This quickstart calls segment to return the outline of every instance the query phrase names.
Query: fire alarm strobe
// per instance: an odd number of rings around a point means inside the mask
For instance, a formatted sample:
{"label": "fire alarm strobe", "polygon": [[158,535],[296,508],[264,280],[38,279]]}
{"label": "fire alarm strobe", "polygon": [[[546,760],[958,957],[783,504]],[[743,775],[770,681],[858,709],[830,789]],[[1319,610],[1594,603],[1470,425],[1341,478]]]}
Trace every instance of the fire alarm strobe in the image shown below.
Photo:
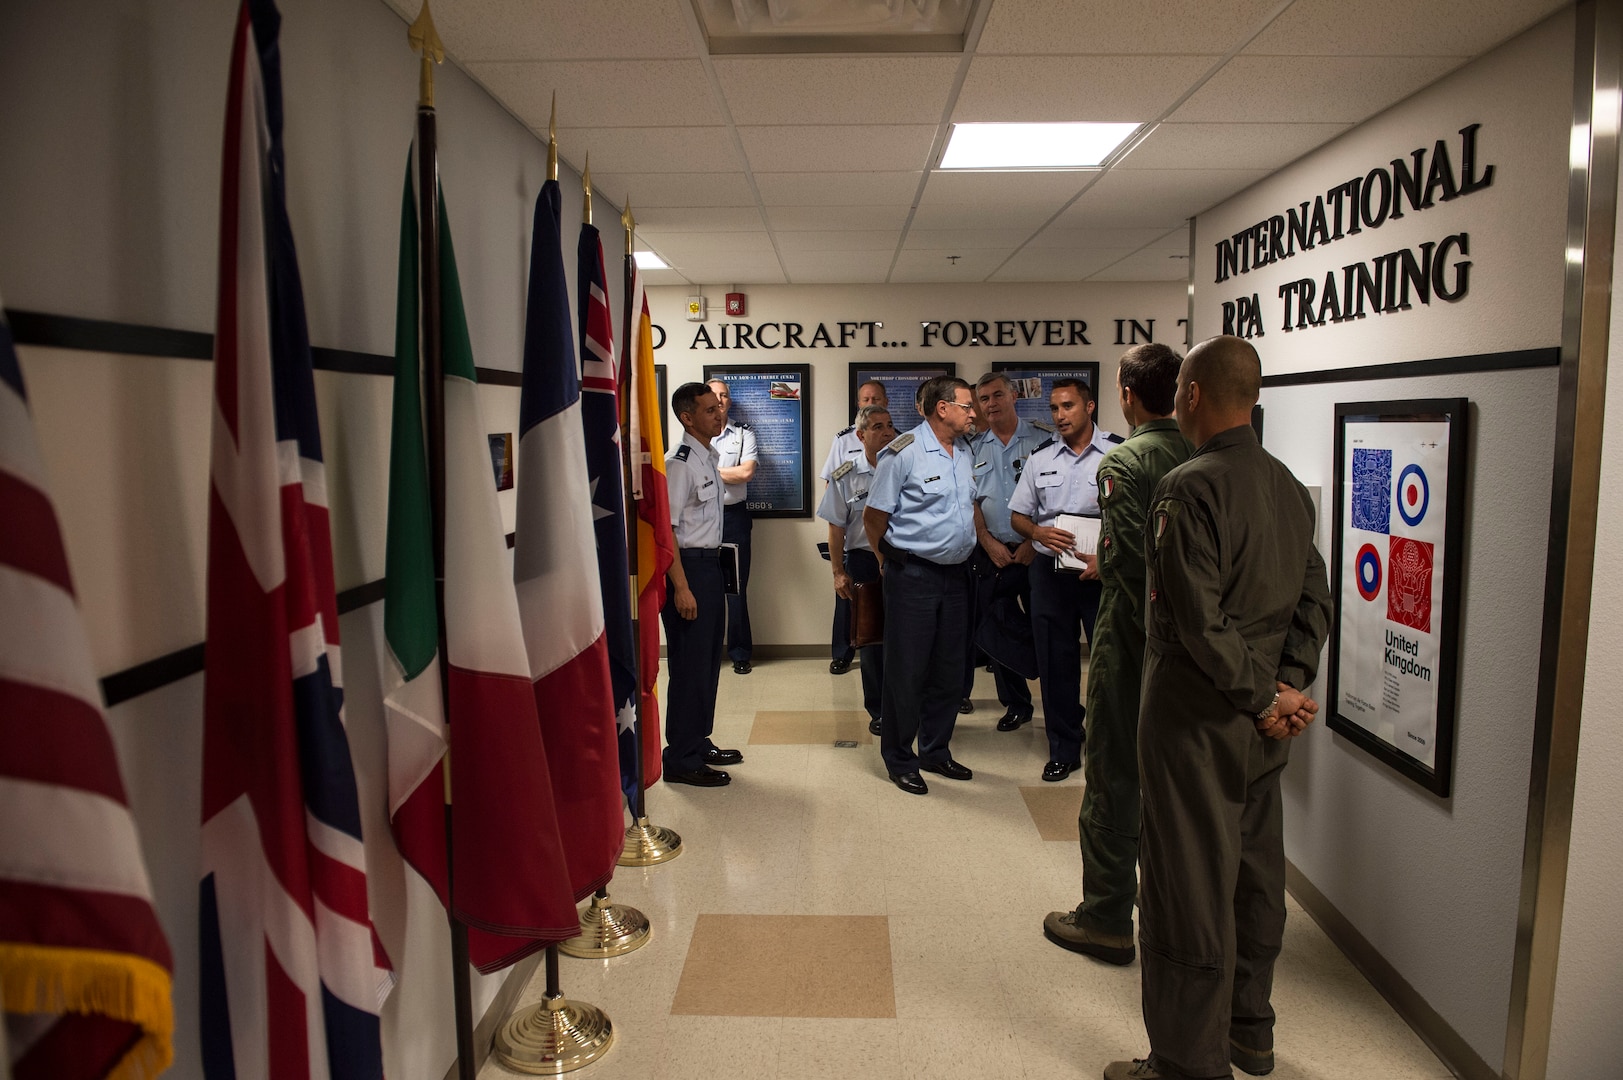
{"label": "fire alarm strobe", "polygon": [[690,321],[704,321],[706,317],[706,298],[702,295],[687,297],[686,318]]}
{"label": "fire alarm strobe", "polygon": [[746,313],[745,293],[727,293],[725,297],[726,305],[726,312],[729,317],[743,317]]}

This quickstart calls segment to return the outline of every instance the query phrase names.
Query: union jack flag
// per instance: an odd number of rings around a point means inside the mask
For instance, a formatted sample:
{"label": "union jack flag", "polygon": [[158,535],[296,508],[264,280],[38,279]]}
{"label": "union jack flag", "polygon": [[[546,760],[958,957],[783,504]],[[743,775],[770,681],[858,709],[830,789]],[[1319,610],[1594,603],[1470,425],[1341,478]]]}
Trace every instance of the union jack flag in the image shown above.
{"label": "union jack flag", "polygon": [[285,202],[278,36],[280,17],[270,0],[246,0],[239,10],[230,71],[223,168],[210,496],[200,899],[200,1037],[205,1074],[213,1080],[268,1077],[373,1078],[382,1076],[379,1010],[393,979],[370,921],[359,800],[343,715],[342,678],[325,481],[302,292]]}

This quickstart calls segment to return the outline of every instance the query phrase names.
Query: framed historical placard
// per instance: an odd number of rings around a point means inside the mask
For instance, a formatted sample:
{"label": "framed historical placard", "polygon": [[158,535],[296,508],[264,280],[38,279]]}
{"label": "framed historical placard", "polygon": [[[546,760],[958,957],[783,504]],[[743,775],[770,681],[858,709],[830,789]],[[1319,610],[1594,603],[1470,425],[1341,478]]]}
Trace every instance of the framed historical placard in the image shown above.
{"label": "framed historical placard", "polygon": [[931,378],[956,374],[956,362],[900,362],[886,363],[865,361],[849,363],[848,402],[854,405],[859,387],[866,382],[876,381],[884,385],[891,410],[892,423],[899,434],[910,430],[921,421],[914,404],[919,387]]}
{"label": "framed historical placard", "polygon": [[725,381],[732,401],[730,419],[747,422],[755,433],[758,456],[757,470],[747,489],[747,507],[756,518],[810,518],[814,512],[809,408],[811,365],[705,365],[703,369],[703,379]]}
{"label": "framed historical placard", "polygon": [[1433,793],[1446,797],[1450,790],[1454,739],[1467,442],[1468,398],[1339,403],[1335,407],[1335,504],[1331,585],[1334,603],[1328,670],[1329,727]]}
{"label": "framed historical placard", "polygon": [[1101,370],[1099,362],[1051,362],[995,361],[990,370],[1006,375],[1014,388],[1016,400],[1015,407],[1017,415],[1026,420],[1048,422],[1051,418],[1049,399],[1055,379],[1070,377],[1080,379],[1093,391],[1096,401],[1100,394],[1099,385]]}

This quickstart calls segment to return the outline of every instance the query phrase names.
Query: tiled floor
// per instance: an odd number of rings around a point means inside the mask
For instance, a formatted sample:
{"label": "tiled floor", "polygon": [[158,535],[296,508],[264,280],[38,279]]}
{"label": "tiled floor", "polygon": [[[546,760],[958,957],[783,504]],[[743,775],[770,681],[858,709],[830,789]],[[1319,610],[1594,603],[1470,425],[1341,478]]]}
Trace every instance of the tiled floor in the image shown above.
{"label": "tiled floor", "polygon": [[[684,854],[660,867],[618,870],[611,894],[647,913],[655,930],[648,946],[610,961],[563,959],[564,992],[607,1010],[616,1030],[615,1046],[576,1075],[591,1080],[874,1078],[911,1080],[1097,1078],[1106,1062],[1146,1051],[1138,1005],[1138,967],[1113,968],[1058,949],[1041,936],[1043,914],[1075,904],[1081,885],[1075,834],[1081,776],[1050,786],[1037,779],[1048,754],[1040,720],[1008,734],[993,730],[999,710],[989,675],[979,676],[974,714],[959,717],[953,755],[976,772],[967,784],[929,775],[930,795],[911,797],[890,786],[862,719],[859,675],[830,676],[826,660],[759,661],[750,676],[723,671],[715,741],[746,753],[727,789],[697,789],[660,784],[649,791],[650,818],[682,833]],[[1292,901],[1274,995],[1279,1014],[1277,1080],[1405,1080],[1448,1077],[1447,1071]],[[491,1059],[480,1080],[513,1076]],[[521,1000],[525,1007],[542,997],[539,978]]]}

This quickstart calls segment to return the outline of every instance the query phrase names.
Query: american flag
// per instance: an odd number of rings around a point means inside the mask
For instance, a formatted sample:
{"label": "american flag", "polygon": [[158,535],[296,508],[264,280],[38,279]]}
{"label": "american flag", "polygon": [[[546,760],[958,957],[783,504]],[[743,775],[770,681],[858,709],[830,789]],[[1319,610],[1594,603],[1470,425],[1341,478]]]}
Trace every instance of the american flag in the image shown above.
{"label": "american flag", "polygon": [[115,1072],[132,1077],[156,1077],[172,1060],[171,953],[154,911],[149,881],[101,702],[55,511],[47,492],[20,369],[7,324],[0,318],[0,612],[0,815],[0,985],[11,1025],[12,1074],[18,1079],[89,1080]]}
{"label": "american flag", "polygon": [[270,0],[247,0],[239,10],[230,71],[223,168],[210,496],[200,895],[200,1037],[205,1075],[214,1078],[376,1078],[382,1073],[379,1009],[393,983],[370,920],[359,802],[342,710],[342,679],[325,482],[301,287],[285,202],[277,37],[280,18]]}

